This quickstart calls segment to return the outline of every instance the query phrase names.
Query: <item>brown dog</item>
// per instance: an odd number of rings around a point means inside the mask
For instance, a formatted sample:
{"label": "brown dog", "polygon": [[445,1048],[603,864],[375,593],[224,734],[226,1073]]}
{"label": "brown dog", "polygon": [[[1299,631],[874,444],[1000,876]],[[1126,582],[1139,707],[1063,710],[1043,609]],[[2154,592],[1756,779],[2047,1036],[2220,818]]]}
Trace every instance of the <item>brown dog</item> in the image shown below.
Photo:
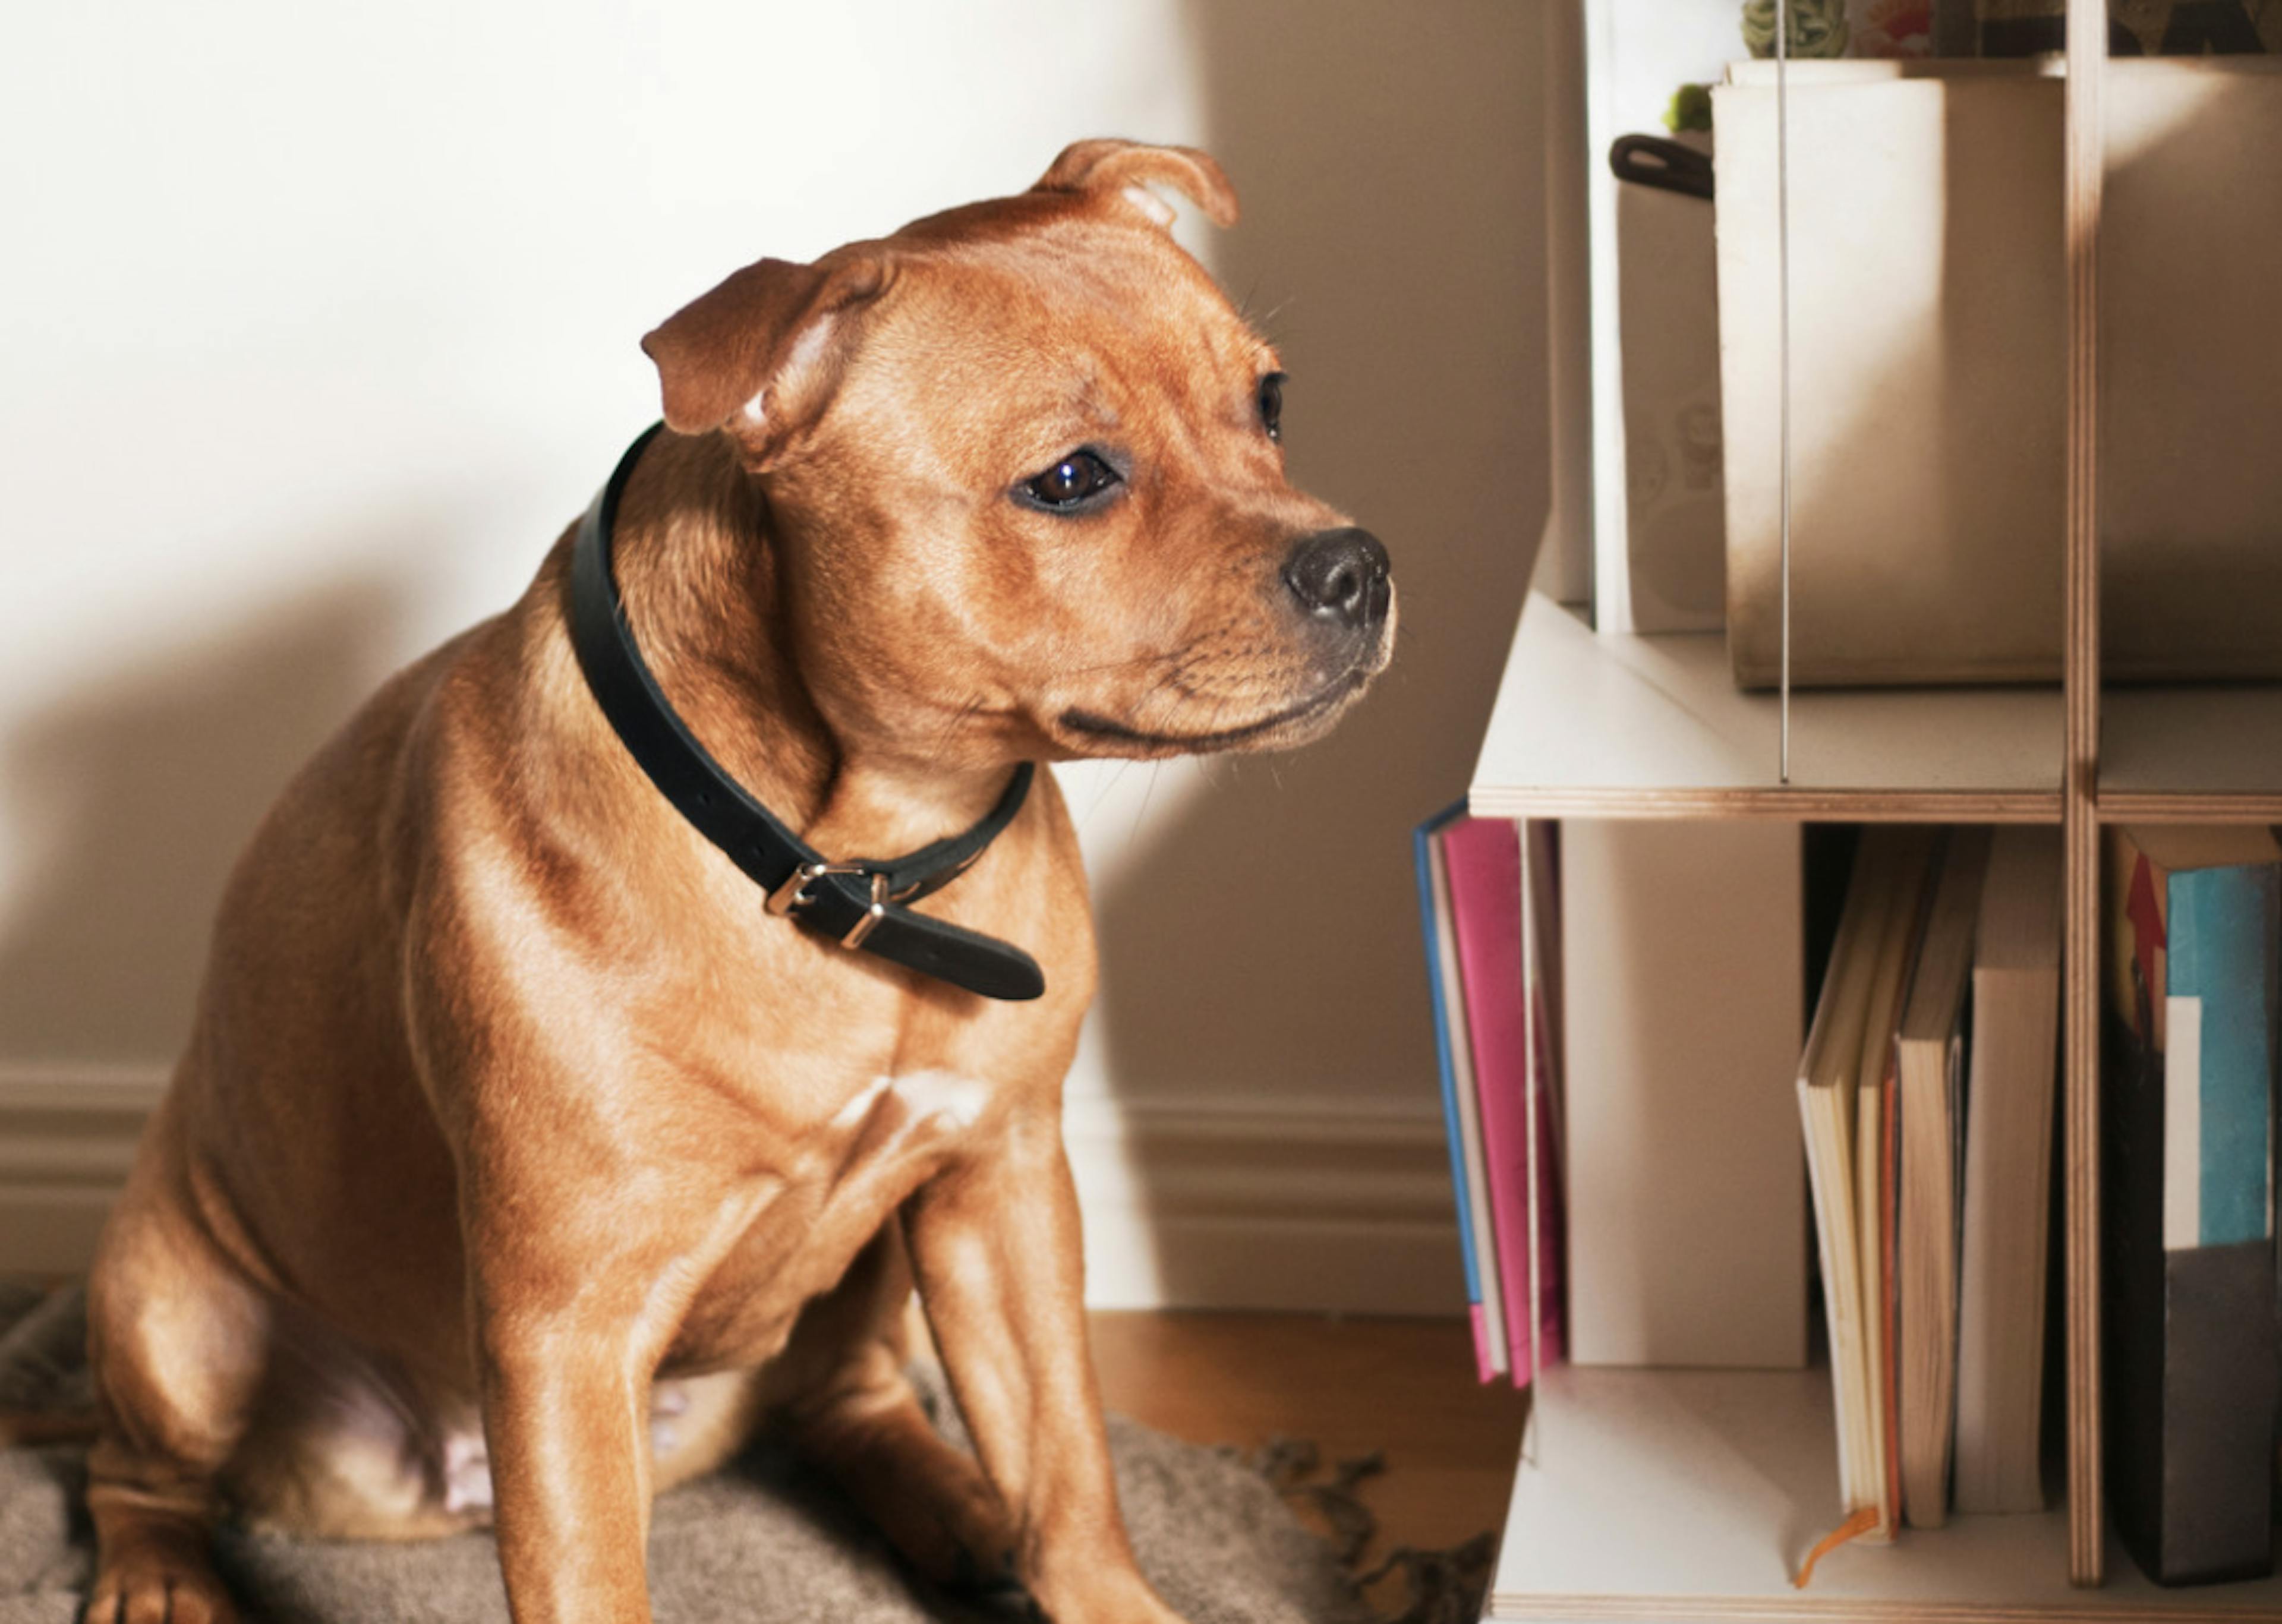
{"label": "brown dog", "polygon": [[[91,1620],[193,1624],[230,1613],[204,1549],[217,1511],[318,1535],[413,1538],[491,1519],[517,1620],[647,1620],[644,1546],[652,1494],[724,1458],[766,1417],[837,1476],[925,1573],[1012,1574],[1060,1624],[1166,1619],[1126,1547],[1085,1344],[1077,1209],[1059,1133],[1060,1090],[1095,975],[1083,876],[1071,824],[1050,777],[929,913],[1029,949],[1046,977],[1036,1002],[995,1002],[844,947],[785,916],[659,792],[605,719],[573,653],[568,536],[518,603],[399,674],[303,772],[268,816],[229,887],[191,1041],[105,1237],[89,1293],[103,1422],[89,1492],[100,1548]],[[1276,357],[1168,235],[1160,183],[1230,223],[1236,200],[1199,152],[1097,140],[1071,146],[1030,192],[941,214],[804,266],[761,260],[650,333],[670,427],[640,452],[616,515],[616,576],[629,626],[666,700],[725,770],[822,853],[907,851],[976,822],[1025,761],[1292,745],[1323,732],[1389,656],[1394,613],[1379,546],[1284,479]],[[904,1381],[904,1309],[914,1279],[980,1462],[939,1442]]]}

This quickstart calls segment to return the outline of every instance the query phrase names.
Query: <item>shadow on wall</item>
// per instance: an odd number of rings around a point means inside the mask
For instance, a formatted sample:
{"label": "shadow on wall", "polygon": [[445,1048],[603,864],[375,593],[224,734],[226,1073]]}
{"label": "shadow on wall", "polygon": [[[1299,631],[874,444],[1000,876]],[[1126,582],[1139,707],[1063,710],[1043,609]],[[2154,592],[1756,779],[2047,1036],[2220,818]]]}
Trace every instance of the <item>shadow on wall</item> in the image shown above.
{"label": "shadow on wall", "polygon": [[0,926],[0,1024],[7,1055],[63,1062],[143,1062],[177,1053],[185,1040],[216,904],[231,866],[289,777],[380,681],[401,638],[402,589],[385,581],[352,578],[214,632],[195,647],[170,646],[85,689],[8,740],[0,781],[20,788],[13,812],[25,832],[27,887]]}
{"label": "shadow on wall", "polygon": [[1388,544],[1400,594],[1401,630],[1393,667],[1330,739],[1288,757],[1218,762],[1178,812],[1164,817],[1097,897],[1102,952],[1101,1040],[1121,1096],[1346,1097],[1431,1106],[1435,1068],[1408,844],[1412,823],[1463,790],[1531,569],[1548,500],[1539,11],[1495,0],[1422,7],[1277,0],[1237,6],[1190,0],[1190,21],[1206,82],[1207,143],[1243,196],[1243,222],[1217,243],[1222,282],[1279,348],[1289,369],[1285,436],[1293,482],[1348,510]]}

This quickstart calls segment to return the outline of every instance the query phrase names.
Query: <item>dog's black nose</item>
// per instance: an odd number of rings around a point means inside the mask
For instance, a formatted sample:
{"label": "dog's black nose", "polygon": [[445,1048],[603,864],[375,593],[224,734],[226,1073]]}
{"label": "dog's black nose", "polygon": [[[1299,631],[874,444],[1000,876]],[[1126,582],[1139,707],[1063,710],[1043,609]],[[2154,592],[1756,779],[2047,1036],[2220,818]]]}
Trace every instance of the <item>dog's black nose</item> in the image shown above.
{"label": "dog's black nose", "polygon": [[1386,618],[1391,595],[1389,559],[1382,544],[1369,532],[1351,526],[1316,533],[1301,540],[1293,549],[1282,571],[1284,580],[1306,611],[1313,618],[1354,628],[1379,623]]}

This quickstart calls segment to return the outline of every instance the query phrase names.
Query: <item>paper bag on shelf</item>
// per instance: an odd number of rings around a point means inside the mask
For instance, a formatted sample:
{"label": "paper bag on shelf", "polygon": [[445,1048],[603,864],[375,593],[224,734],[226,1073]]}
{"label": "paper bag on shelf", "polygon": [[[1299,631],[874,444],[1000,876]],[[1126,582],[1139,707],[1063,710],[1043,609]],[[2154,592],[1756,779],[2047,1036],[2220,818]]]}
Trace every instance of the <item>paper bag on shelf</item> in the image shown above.
{"label": "paper bag on shelf", "polygon": [[[1789,89],[1792,680],[1804,686],[2057,680],[2060,671],[2064,499],[2065,291],[2061,204],[2061,83],[2039,64],[1793,64]],[[2109,164],[2100,260],[2104,660],[2111,678],[2282,678],[2282,429],[2281,353],[2282,63],[2232,60],[2112,63],[2107,91]],[[1775,94],[1770,64],[1749,64],[1715,92],[1729,643],[1739,685],[1772,686],[1780,673],[1780,364]]]}

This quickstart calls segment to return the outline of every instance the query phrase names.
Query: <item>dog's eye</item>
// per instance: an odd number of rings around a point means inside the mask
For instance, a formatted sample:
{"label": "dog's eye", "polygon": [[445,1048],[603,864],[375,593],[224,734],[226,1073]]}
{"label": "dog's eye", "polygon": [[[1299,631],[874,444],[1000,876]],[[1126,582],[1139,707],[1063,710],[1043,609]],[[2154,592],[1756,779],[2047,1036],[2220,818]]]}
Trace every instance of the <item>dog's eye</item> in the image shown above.
{"label": "dog's eye", "polygon": [[1287,375],[1275,371],[1262,377],[1258,386],[1257,401],[1261,419],[1269,439],[1281,442],[1280,420],[1283,388]]}
{"label": "dog's eye", "polygon": [[1083,449],[1074,452],[1051,468],[1028,481],[1022,488],[1037,504],[1051,509],[1067,509],[1081,503],[1120,482],[1120,475],[1096,453]]}

